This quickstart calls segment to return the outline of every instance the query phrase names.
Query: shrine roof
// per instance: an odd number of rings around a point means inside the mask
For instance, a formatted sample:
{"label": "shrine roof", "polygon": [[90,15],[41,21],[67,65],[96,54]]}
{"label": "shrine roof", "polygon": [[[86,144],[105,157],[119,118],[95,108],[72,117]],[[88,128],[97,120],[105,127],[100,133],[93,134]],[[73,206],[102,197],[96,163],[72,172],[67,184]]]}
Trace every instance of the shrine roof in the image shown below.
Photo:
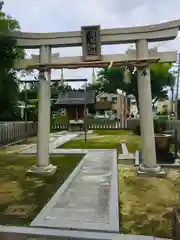
{"label": "shrine roof", "polygon": [[61,92],[58,97],[57,102],[56,100],[55,105],[75,105],[88,104],[94,104],[95,102],[95,91],[91,90],[90,90],[86,92],[84,91],[71,91],[64,93]]}

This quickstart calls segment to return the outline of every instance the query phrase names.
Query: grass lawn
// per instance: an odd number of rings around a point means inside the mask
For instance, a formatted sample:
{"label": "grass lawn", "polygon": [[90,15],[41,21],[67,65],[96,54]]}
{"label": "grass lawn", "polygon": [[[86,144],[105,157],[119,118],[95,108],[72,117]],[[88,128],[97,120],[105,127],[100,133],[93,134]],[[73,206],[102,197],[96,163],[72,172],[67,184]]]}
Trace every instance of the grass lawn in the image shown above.
{"label": "grass lawn", "polygon": [[82,159],[82,155],[78,155],[54,156],[50,159],[52,164],[58,166],[57,172],[53,176],[43,177],[39,177],[26,174],[26,172],[35,162],[35,156],[24,156],[16,154],[9,154],[7,155],[0,155],[0,224],[15,225],[28,225],[40,211],[52,196],[67,178],[77,165],[80,161]]}
{"label": "grass lawn", "polygon": [[103,130],[95,130],[94,133],[96,133],[100,135],[132,135],[132,131],[128,130],[105,130],[101,129]]}
{"label": "grass lawn", "polygon": [[93,149],[112,149],[116,148],[119,151],[121,151],[121,147],[120,144],[122,143],[126,143],[129,151],[131,152],[135,152],[136,150],[140,149],[140,137],[135,135],[133,135],[131,131],[117,130],[96,130],[93,134],[89,134],[87,138],[87,142],[85,143],[83,135],[72,140],[68,142],[61,146],[59,147],[62,148],[72,148]]}
{"label": "grass lawn", "polygon": [[169,170],[167,178],[163,179],[155,178],[145,178],[137,176],[135,168],[131,167],[124,167],[122,168],[119,164],[119,191],[121,211],[121,229],[123,233],[139,234],[144,235],[150,235],[158,237],[171,238],[171,234],[172,228],[171,224],[173,207],[179,204],[180,194],[180,174],[179,170],[173,169]]}

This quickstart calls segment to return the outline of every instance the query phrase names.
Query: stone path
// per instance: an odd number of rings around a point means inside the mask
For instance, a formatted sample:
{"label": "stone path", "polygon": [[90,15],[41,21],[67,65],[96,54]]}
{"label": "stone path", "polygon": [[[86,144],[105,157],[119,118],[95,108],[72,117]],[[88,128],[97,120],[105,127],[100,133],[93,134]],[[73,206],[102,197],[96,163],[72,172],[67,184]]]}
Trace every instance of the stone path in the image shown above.
{"label": "stone path", "polygon": [[[44,228],[24,227],[4,226],[0,226],[0,239],[3,240],[11,239],[15,240],[24,239],[33,235],[29,240],[46,239],[76,239],[107,240],[168,240],[168,239],[152,237],[153,236],[132,235],[114,233],[87,231],[67,230],[52,229]],[[27,237],[20,237],[23,236],[19,234],[23,234]],[[10,233],[10,235],[6,235],[6,233]]]}
{"label": "stone path", "polygon": [[[70,149],[65,149],[63,152],[61,149],[57,149],[58,147],[75,138],[85,133],[81,132],[77,132],[69,133],[67,131],[63,131],[63,132],[52,133],[50,134],[49,147],[49,153],[60,154],[68,154],[70,151]],[[37,144],[29,144],[28,146],[26,145],[21,148],[20,152],[24,154],[36,154],[37,152]],[[88,134],[92,133],[94,131],[88,131]],[[84,153],[83,149],[80,153]],[[76,151],[75,149],[75,153],[76,155]],[[72,154],[74,153],[73,151]],[[78,151],[77,152],[78,154]]]}
{"label": "stone path", "polygon": [[[50,154],[54,148],[55,149],[60,146],[76,137],[80,135],[80,133],[78,132],[76,133],[65,133],[67,134],[63,133],[64,134],[58,133],[53,134],[50,136],[49,149]],[[21,154],[22,153],[27,154],[33,154],[37,153],[37,144],[30,144],[26,149],[22,150]]]}
{"label": "stone path", "polygon": [[[5,146],[7,147],[2,150],[5,151],[7,153],[22,153],[29,149],[36,149],[36,145],[38,144],[34,143],[31,143],[29,144],[17,144]],[[56,141],[57,138],[66,134],[67,134],[67,131],[60,131],[62,132],[51,133],[50,135],[49,142],[51,143],[55,141]]]}
{"label": "stone path", "polygon": [[[77,232],[76,237],[81,238],[86,236],[92,239],[121,239],[134,240],[138,239],[147,240],[159,239],[160,238],[132,235],[126,235],[116,234],[120,232],[119,225],[118,189],[117,180],[117,151],[114,149],[59,149],[56,148],[80,135],[80,133],[68,133],[63,132],[51,134],[49,149],[51,154],[85,154],[85,155],[79,164],[69,177],[59,189],[52,198],[36,217],[31,224],[32,227],[43,227],[45,232],[49,230],[54,233],[58,230],[62,231],[66,231],[70,234],[69,230]],[[28,154],[36,154],[37,148],[35,143],[22,152]],[[72,236],[75,236],[73,232]]]}
{"label": "stone path", "polygon": [[72,229],[91,230],[115,232],[119,232],[119,219],[118,198],[117,175],[117,151],[112,149],[110,150],[90,150],[84,157],[81,162],[44,208],[38,215],[30,225],[34,227],[42,227],[64,229]]}

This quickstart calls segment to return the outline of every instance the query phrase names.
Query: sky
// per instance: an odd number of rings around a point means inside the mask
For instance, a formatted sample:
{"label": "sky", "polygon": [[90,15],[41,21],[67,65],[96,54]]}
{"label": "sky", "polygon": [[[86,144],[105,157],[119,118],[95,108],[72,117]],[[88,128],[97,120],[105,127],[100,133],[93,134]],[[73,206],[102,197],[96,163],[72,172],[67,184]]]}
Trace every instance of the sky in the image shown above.
{"label": "sky", "polygon": [[[101,28],[112,28],[138,26],[159,23],[177,19],[180,19],[180,0],[108,0],[32,0],[4,0],[4,5],[3,10],[14,18],[19,21],[22,31],[29,32],[44,32],[79,31],[81,26],[92,25],[101,25]],[[64,70],[64,78],[88,78],[90,83],[92,79],[92,69],[80,69],[76,70]],[[178,37],[173,41],[150,44],[150,47],[157,46],[159,51],[168,51],[173,50],[180,51],[180,41]],[[123,45],[102,46],[102,54],[116,54],[125,52],[130,45],[125,44]],[[56,48],[51,51],[55,53],[59,52],[60,56],[72,56],[81,55],[81,48]],[[60,70],[52,71],[52,78],[60,78]],[[38,54],[38,50],[28,50],[27,55]],[[83,83],[77,83],[72,85],[75,87],[79,87]]]}

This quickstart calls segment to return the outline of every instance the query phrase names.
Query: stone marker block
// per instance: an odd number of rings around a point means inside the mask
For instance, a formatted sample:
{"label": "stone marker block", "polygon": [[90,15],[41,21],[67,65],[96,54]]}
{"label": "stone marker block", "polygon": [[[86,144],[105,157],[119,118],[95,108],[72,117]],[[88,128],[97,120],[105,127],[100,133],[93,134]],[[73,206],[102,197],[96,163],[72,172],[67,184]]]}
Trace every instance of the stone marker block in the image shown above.
{"label": "stone marker block", "polygon": [[123,160],[121,159],[126,160],[132,160],[133,159],[134,161],[134,154],[132,153],[129,153],[125,154],[119,154],[118,159],[119,160]]}
{"label": "stone marker block", "polygon": [[126,153],[128,154],[119,154],[118,157],[118,164],[125,164],[126,166],[126,164],[130,165],[134,165],[135,157],[134,159],[134,154],[130,153]]}
{"label": "stone marker block", "polygon": [[122,152],[124,154],[128,154],[129,153],[128,150],[127,145],[124,143],[121,144]]}

